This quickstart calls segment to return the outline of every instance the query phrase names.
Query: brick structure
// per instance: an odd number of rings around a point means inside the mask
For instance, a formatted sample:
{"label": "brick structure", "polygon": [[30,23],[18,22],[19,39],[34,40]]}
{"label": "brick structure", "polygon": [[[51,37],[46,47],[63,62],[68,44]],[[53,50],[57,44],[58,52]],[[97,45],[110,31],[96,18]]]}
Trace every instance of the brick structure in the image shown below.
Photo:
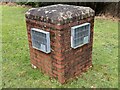
{"label": "brick structure", "polygon": [[[91,8],[87,7],[78,6],[59,4],[55,5],[37,8],[33,8],[27,11],[25,16],[26,16],[27,31],[29,44],[30,52],[30,57],[32,66],[39,69],[44,73],[48,74],[51,77],[58,79],[58,80],[60,83],[64,83],[70,79],[71,78],[73,78],[79,75],[84,71],[86,71],[91,65],[92,67],[92,51],[93,37],[94,17],[94,12]],[[90,39],[89,43],[75,49],[71,47],[71,27],[85,23],[88,22],[91,24],[90,27]],[[50,32],[50,42],[51,52],[47,54],[39,50],[35,49],[32,47],[31,32],[30,33],[31,28],[35,28],[44,30]]]}

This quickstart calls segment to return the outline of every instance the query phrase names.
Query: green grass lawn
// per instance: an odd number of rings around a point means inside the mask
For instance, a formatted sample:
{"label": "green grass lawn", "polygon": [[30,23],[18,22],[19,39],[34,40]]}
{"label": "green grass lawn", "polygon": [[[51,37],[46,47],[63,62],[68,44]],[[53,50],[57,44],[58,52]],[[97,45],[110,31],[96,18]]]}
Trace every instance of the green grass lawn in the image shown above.
{"label": "green grass lawn", "polygon": [[94,36],[93,57],[93,67],[87,71],[88,72],[82,74],[78,79],[70,82],[64,85],[61,85],[56,79],[50,80],[49,77],[43,74],[38,70],[34,69],[31,68],[30,61],[28,44],[27,37],[26,27],[24,14],[28,8],[18,7],[12,6],[14,7],[7,6],[0,6],[1,7],[2,7],[2,87],[7,88],[22,88],[26,87],[37,88],[58,88],[62,87],[67,88],[80,88],[82,87],[87,88],[94,87],[101,88],[99,87],[110,88],[117,88],[118,86],[118,22],[116,21],[97,19],[95,19]]}

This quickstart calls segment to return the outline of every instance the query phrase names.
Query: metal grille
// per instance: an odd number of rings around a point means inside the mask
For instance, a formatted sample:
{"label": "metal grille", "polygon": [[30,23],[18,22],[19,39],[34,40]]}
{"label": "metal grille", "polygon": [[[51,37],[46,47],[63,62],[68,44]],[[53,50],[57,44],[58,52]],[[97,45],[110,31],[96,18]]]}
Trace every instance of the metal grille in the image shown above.
{"label": "metal grille", "polygon": [[39,29],[33,28],[31,28],[31,32],[32,44],[33,48],[37,49],[46,53],[49,53],[50,51],[50,36],[49,32],[44,31]]}
{"label": "metal grille", "polygon": [[89,43],[90,33],[90,23],[86,23],[76,26],[72,27],[71,30],[71,46],[72,48],[76,48],[88,43]]}

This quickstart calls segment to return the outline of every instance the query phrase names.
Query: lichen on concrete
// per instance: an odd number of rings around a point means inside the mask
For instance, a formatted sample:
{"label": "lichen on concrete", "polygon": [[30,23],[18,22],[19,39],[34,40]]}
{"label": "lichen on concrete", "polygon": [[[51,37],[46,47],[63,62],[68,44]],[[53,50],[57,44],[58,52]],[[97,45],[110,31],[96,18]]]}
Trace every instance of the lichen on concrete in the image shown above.
{"label": "lichen on concrete", "polygon": [[[38,17],[42,18],[41,17],[45,19],[45,18],[49,18],[52,22],[56,24],[57,23],[60,21],[64,21],[68,19],[73,19],[75,17],[79,17],[79,19],[83,19],[85,18],[94,16],[95,13],[93,9],[92,11],[92,9],[88,7],[78,6],[71,5],[61,4],[55,4],[57,5],[52,5],[38,8],[34,8],[30,9],[26,12],[26,18],[31,18],[31,16]],[[34,18],[35,20],[37,19],[35,18]]]}

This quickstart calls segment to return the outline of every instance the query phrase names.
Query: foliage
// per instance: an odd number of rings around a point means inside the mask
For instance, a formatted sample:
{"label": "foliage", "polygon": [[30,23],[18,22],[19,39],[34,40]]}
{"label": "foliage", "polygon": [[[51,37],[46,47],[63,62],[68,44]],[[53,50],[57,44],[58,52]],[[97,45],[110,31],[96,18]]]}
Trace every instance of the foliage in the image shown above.
{"label": "foliage", "polygon": [[27,5],[35,7],[37,7],[41,4],[37,2],[17,2],[17,4],[22,5]]}
{"label": "foliage", "polygon": [[53,79],[50,80],[48,76],[45,75],[38,70],[36,70],[32,69],[30,63],[29,48],[27,38],[26,26],[25,21],[25,17],[24,15],[28,8],[18,7],[12,6],[14,7],[4,6],[0,6],[1,7],[3,8],[2,23],[2,43],[3,41],[2,48],[2,60],[3,58],[2,66],[3,72],[2,79],[2,87],[7,88],[25,88],[29,87],[34,88],[81,88],[87,88],[96,87],[101,88],[99,87],[108,88],[117,88],[118,86],[118,36],[118,22],[109,20],[95,19],[94,35],[93,56],[93,67],[87,71],[88,72],[82,74],[81,76],[76,79],[78,80],[71,81],[65,85],[61,85],[57,80]]}
{"label": "foliage", "polygon": [[[97,14],[101,12],[101,10],[103,10],[105,8],[105,6],[107,6],[107,5],[111,4],[110,2],[18,2],[18,4],[20,4],[20,5],[29,5],[33,7],[41,7],[41,6],[54,5],[54,4],[69,4],[69,5],[86,6],[90,7],[96,11],[96,14]],[[112,3],[113,3],[113,2]]]}

